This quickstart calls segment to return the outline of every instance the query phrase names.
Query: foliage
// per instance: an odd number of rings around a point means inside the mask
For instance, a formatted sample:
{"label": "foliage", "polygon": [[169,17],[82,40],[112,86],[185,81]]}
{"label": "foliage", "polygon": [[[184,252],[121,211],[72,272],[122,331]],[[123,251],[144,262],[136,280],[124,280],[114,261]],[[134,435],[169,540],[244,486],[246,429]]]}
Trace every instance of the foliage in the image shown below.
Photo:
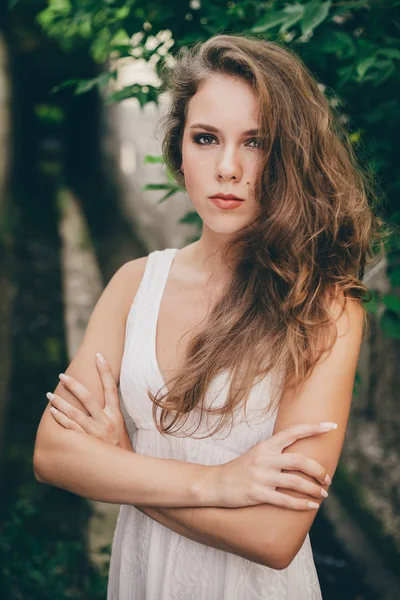
{"label": "foliage", "polygon": [[366,301],[365,306],[369,313],[376,318],[384,335],[393,339],[400,340],[400,295],[397,293],[400,286],[400,244],[398,235],[400,220],[400,212],[395,212],[388,221],[392,228],[392,234],[388,239],[386,246],[387,274],[391,291],[388,293],[384,293],[377,290],[370,290],[370,299]]}
{"label": "foliage", "polygon": [[300,1],[271,0],[266,2],[211,0],[170,0],[110,0],[100,4],[95,0],[49,0],[48,5],[38,16],[38,20],[48,35],[57,39],[64,49],[72,50],[85,45],[94,60],[105,65],[107,71],[94,80],[66,82],[75,86],[76,93],[83,93],[94,85],[111,89],[108,100],[117,102],[126,98],[137,98],[141,107],[147,102],[158,102],[159,87],[136,84],[115,90],[118,65],[138,57],[153,66],[158,76],[162,67],[173,68],[175,51],[217,33],[232,33],[241,32],[278,41],[291,47],[305,63],[319,81],[332,105],[341,109],[343,123],[348,125],[348,133],[362,162],[366,162],[378,181],[384,184],[388,214],[392,213],[397,205],[400,177],[395,161],[400,125],[400,116],[397,107],[397,92],[399,85],[400,35],[400,0]]}
{"label": "foliage", "polygon": [[[101,572],[87,566],[86,549],[82,543],[64,536],[57,536],[51,541],[37,530],[38,510],[32,501],[23,499],[16,503],[0,534],[0,597],[9,600],[51,600],[55,599],[60,600],[99,600],[105,597],[107,582],[106,564]],[[85,569],[80,568],[83,562]]]}
{"label": "foliage", "polygon": [[[94,79],[67,81],[61,85],[73,85],[77,94],[86,92],[95,85],[107,89],[117,78],[118,60],[141,59],[152,65],[158,75],[163,67],[173,68],[175,51],[217,33],[231,33],[242,32],[275,40],[292,47],[320,82],[331,105],[341,109],[343,124],[348,124],[348,132],[361,162],[367,163],[377,182],[384,183],[386,197],[382,194],[382,212],[393,213],[398,205],[400,178],[395,161],[400,125],[396,93],[399,88],[400,30],[400,0],[308,1],[272,0],[260,3],[254,0],[227,1],[223,0],[192,0],[188,2],[155,0],[108,0],[100,5],[96,0],[49,0],[47,7],[39,13],[38,20],[48,35],[57,39],[67,51],[85,45],[94,60],[107,66],[106,71]],[[148,101],[158,103],[159,86],[134,84],[119,89],[111,88],[108,102],[118,102],[127,98],[136,98],[142,108]],[[150,184],[143,189],[159,189],[166,192],[159,202],[164,201],[182,189],[169,176],[167,184]],[[399,285],[399,244],[391,249],[393,257],[391,278],[395,288]],[[181,222],[199,222],[195,215],[188,213]],[[392,317],[388,315],[381,323],[391,323]]]}
{"label": "foliage", "polygon": [[[95,85],[104,88],[117,77],[118,59],[126,60],[140,58],[153,66],[158,75],[162,67],[173,68],[175,50],[221,32],[243,32],[275,40],[292,47],[319,80],[332,106],[341,108],[343,125],[348,123],[348,133],[361,161],[367,163],[376,180],[385,183],[387,209],[390,214],[397,207],[400,176],[394,162],[400,131],[400,122],[396,92],[399,88],[400,36],[400,0],[358,0],[345,2],[295,1],[274,0],[262,3],[251,0],[228,1],[192,0],[188,3],[155,1],[111,0],[101,6],[94,0],[50,0],[47,8],[39,14],[38,20],[49,35],[57,38],[64,48],[71,49],[85,42],[94,61],[105,63],[111,60],[112,66],[94,80],[68,81],[64,85],[75,84],[75,94],[83,93]],[[127,98],[137,98],[142,108],[146,102],[158,102],[158,87],[137,83],[109,93],[108,102],[117,102]],[[378,302],[386,308],[381,317],[382,330],[392,337],[400,338],[399,302],[382,298]],[[145,185],[143,189],[164,191],[160,203],[182,190],[168,172],[166,183]],[[393,287],[400,286],[399,245],[392,242],[392,265],[390,274]],[[201,222],[196,212],[189,212],[179,222],[195,224],[200,232]],[[375,296],[365,307],[373,312],[377,301]],[[161,161],[160,157],[153,157],[153,161]]]}

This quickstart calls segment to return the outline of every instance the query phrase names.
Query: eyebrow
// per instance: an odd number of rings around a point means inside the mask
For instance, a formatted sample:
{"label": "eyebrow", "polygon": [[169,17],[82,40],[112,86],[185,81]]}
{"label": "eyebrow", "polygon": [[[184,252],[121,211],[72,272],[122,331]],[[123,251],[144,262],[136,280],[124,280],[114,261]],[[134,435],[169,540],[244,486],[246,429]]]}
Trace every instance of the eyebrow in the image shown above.
{"label": "eyebrow", "polygon": [[[219,129],[211,125],[201,123],[198,123],[191,125],[189,129],[200,128],[211,132],[218,133],[220,132]],[[261,132],[260,131],[259,129],[250,129],[243,132],[243,136],[252,135],[257,135]]]}

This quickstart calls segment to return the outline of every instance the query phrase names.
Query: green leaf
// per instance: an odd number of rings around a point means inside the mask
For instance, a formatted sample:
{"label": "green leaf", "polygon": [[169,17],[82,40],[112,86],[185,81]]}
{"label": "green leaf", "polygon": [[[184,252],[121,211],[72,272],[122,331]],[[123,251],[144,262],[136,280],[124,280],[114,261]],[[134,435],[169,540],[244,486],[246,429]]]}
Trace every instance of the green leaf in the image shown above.
{"label": "green leaf", "polygon": [[145,185],[141,188],[143,191],[162,190],[170,189],[170,185],[167,183],[160,183],[158,184],[147,184]]}
{"label": "green leaf", "polygon": [[101,63],[106,61],[108,57],[110,49],[111,35],[111,31],[109,27],[104,27],[99,30],[96,37],[95,37],[91,46],[91,53],[94,59],[97,63]]}
{"label": "green leaf", "polygon": [[301,21],[301,28],[303,36],[307,35],[315,29],[319,25],[325,20],[329,13],[330,8],[332,3],[331,0],[327,0],[326,2],[322,2],[315,0],[306,4],[303,17]]}
{"label": "green leaf", "polygon": [[352,132],[349,136],[349,140],[353,143],[357,143],[360,141],[361,137],[361,132],[360,130]]}
{"label": "green leaf", "polygon": [[78,79],[69,79],[56,86],[51,89],[51,93],[54,94],[63,89],[69,87],[75,86],[82,80]]}
{"label": "green leaf", "polygon": [[325,34],[318,40],[318,51],[326,53],[333,53],[340,57],[344,58],[356,55],[356,45],[352,37],[348,34],[342,31],[329,30],[323,33]]}
{"label": "green leaf", "polygon": [[[125,87],[109,95],[106,100],[107,105],[124,100],[130,98],[136,98],[139,102],[140,106],[143,107],[147,102],[154,101],[157,105],[158,101],[159,88],[151,85],[143,85],[136,83]],[[142,91],[147,88],[148,91]]]}
{"label": "green leaf", "polygon": [[304,5],[299,4],[295,4],[286,6],[284,10],[287,16],[285,20],[279,29],[279,33],[284,33],[293,25],[300,21],[304,14]]}
{"label": "green leaf", "polygon": [[392,311],[400,314],[400,298],[392,294],[387,294],[382,297],[382,301],[385,306]]}
{"label": "green leaf", "polygon": [[400,286],[400,268],[395,268],[397,269],[389,270],[388,274],[392,288]]}
{"label": "green leaf", "polygon": [[121,28],[116,31],[111,40],[111,44],[116,45],[130,45],[130,38],[125,29]]}
{"label": "green leaf", "polygon": [[358,81],[360,81],[365,75],[367,71],[367,70],[371,68],[375,62],[376,58],[375,55],[371,55],[373,56],[368,56],[359,62],[356,66],[356,71],[358,75]]}
{"label": "green leaf", "polygon": [[97,86],[101,88],[105,86],[111,79],[115,79],[117,75],[117,71],[109,71],[102,73],[98,76],[94,78],[88,79],[84,79],[78,80],[76,85],[75,94],[78,95],[85,93],[91,90]]}
{"label": "green leaf", "polygon": [[381,328],[386,337],[394,339],[400,340],[400,320],[398,316],[390,312],[385,312],[382,317],[380,321]]}
{"label": "green leaf", "polygon": [[342,3],[344,4],[338,3],[335,6],[335,15],[339,15],[343,13],[347,13],[352,9],[360,9],[365,8],[366,2],[366,0],[355,0],[353,1],[347,1]]}
{"label": "green leaf", "polygon": [[378,311],[379,301],[379,297],[378,293],[374,290],[369,290],[372,296],[370,301],[368,302],[364,302],[364,305],[367,311],[371,314],[376,316]]}
{"label": "green leaf", "polygon": [[152,164],[156,164],[157,163],[162,164],[164,161],[163,156],[158,156],[146,155],[144,158],[144,164],[148,164],[148,163]]}
{"label": "green leaf", "polygon": [[281,24],[280,30],[279,28],[280,33],[284,32],[302,18],[304,13],[304,5],[303,5],[297,3],[286,6],[282,11],[269,12],[256,23],[250,30],[255,33],[263,33]]}
{"label": "green leaf", "polygon": [[158,204],[160,204],[179,191],[180,191],[180,189],[177,185],[176,187],[172,189],[160,199],[157,203]]}
{"label": "green leaf", "polygon": [[283,11],[275,12],[271,11],[258,21],[251,29],[252,32],[262,33],[267,31],[284,22],[286,18],[286,16]]}
{"label": "green leaf", "polygon": [[378,48],[380,49],[376,50],[375,54],[382,54],[387,57],[390,58],[400,59],[400,50],[395,48]]}
{"label": "green leaf", "polygon": [[198,213],[195,211],[191,211],[187,213],[179,220],[180,223],[185,224],[197,224],[200,218]]}

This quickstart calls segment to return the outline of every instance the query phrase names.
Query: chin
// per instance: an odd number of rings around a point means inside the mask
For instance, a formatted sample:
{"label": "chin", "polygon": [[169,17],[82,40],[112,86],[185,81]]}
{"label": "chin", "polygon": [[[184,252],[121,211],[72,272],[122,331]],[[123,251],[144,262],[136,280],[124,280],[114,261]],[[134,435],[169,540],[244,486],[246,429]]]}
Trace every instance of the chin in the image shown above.
{"label": "chin", "polygon": [[236,219],[227,217],[229,218],[217,219],[211,219],[203,220],[203,226],[205,226],[210,230],[218,234],[234,234],[238,232],[247,225],[253,222],[249,219],[244,220],[242,219]]}

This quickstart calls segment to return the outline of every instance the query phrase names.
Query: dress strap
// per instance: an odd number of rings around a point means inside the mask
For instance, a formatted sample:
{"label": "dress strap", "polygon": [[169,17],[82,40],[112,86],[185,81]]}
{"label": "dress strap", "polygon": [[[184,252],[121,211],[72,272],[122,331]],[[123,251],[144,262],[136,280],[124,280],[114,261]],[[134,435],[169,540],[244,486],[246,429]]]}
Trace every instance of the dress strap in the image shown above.
{"label": "dress strap", "polygon": [[126,324],[124,355],[130,357],[135,366],[145,377],[147,382],[151,385],[155,378],[157,387],[164,385],[163,379],[157,363],[156,350],[156,334],[159,310],[169,271],[178,248],[168,248],[164,250],[157,250],[149,253],[142,278],[129,312]]}
{"label": "dress strap", "polygon": [[149,337],[150,353],[150,358],[154,374],[158,379],[160,385],[164,387],[165,383],[158,364],[156,346],[156,337],[158,320],[161,302],[165,289],[171,267],[176,253],[178,249],[173,248],[169,248],[163,251],[157,251],[153,253],[151,265],[151,278],[149,283],[148,296],[150,305],[148,311],[148,325],[147,329]]}

